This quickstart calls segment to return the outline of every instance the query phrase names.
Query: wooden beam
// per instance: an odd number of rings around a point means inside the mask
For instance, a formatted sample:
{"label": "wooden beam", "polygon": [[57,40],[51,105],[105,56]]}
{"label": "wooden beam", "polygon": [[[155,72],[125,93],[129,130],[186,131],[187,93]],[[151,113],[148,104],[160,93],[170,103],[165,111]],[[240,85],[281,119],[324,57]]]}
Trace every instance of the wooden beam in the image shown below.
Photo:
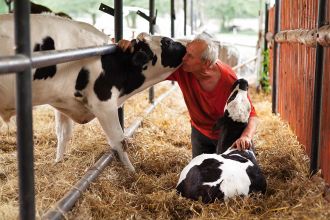
{"label": "wooden beam", "polygon": [[322,26],[319,30],[318,33],[317,42],[321,45],[325,47],[329,47],[330,45],[330,25],[324,25],[326,26]]}
{"label": "wooden beam", "polygon": [[305,45],[309,47],[316,47],[317,43],[324,47],[330,47],[330,25],[325,25],[318,29],[303,29],[287,30],[281,31],[275,35],[274,40],[275,38],[275,42],[280,43],[300,43]]}

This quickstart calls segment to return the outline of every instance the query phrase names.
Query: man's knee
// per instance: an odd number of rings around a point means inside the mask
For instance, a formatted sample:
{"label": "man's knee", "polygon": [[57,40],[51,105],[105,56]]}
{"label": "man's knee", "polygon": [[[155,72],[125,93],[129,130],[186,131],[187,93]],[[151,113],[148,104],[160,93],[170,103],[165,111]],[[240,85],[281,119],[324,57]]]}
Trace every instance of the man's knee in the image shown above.
{"label": "man's knee", "polygon": [[217,142],[216,140],[212,140],[207,137],[201,133],[195,128],[192,126],[191,138],[192,148],[192,156],[193,158],[201,154],[206,153],[215,153],[216,151],[216,146]]}

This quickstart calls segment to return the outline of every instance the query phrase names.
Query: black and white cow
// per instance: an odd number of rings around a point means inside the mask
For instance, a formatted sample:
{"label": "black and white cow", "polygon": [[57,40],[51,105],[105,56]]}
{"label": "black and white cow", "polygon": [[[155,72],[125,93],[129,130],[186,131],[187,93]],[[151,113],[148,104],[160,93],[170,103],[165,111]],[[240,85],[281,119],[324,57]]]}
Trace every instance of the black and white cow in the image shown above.
{"label": "black and white cow", "polygon": [[216,126],[221,130],[217,148],[217,152],[222,154],[202,154],[192,159],[188,165],[182,171],[176,189],[183,196],[195,200],[201,199],[204,203],[214,202],[216,199],[223,200],[239,195],[247,195],[253,192],[260,192],[265,193],[266,189],[266,180],[261,170],[256,161],[255,156],[252,150],[241,151],[234,148],[230,147],[237,138],[239,138],[247,124],[249,118],[251,106],[247,96],[248,84],[245,79],[240,79],[235,82],[232,92],[227,101],[225,108],[225,114],[223,118],[219,119]]}
{"label": "black and white cow", "polygon": [[[115,53],[52,66],[34,69],[32,73],[32,99],[33,105],[49,104],[57,110],[55,116],[56,121],[57,147],[56,161],[60,161],[63,157],[67,143],[72,133],[72,120],[78,123],[86,123],[97,117],[107,137],[109,144],[119,155],[120,160],[131,170],[135,171],[123,146],[124,134],[119,122],[117,109],[126,99],[152,85],[165,79],[180,65],[186,49],[182,44],[165,37],[153,36],[143,33],[138,36],[136,40],[132,40],[133,51],[124,52],[118,48]],[[46,50],[76,48],[108,44],[111,40],[108,36],[88,24],[50,15],[31,15],[31,42],[33,46],[33,51],[42,51]],[[15,113],[15,74],[0,75],[0,116],[7,122]],[[14,54],[14,28],[12,15],[0,15],[0,57]]]}

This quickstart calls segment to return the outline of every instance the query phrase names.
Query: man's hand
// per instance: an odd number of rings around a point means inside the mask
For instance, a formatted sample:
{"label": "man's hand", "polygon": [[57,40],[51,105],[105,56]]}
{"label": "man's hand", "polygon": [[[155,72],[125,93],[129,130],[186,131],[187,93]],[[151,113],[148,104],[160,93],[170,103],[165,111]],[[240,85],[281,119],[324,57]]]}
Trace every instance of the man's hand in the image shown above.
{"label": "man's hand", "polygon": [[126,49],[131,49],[132,47],[131,45],[131,41],[123,39],[121,40],[119,40],[117,44],[118,48],[119,47],[124,51],[128,50]]}
{"label": "man's hand", "polygon": [[252,148],[252,139],[250,137],[246,136],[242,136],[234,142],[231,147],[235,147],[239,150],[246,150],[250,148],[251,146]]}

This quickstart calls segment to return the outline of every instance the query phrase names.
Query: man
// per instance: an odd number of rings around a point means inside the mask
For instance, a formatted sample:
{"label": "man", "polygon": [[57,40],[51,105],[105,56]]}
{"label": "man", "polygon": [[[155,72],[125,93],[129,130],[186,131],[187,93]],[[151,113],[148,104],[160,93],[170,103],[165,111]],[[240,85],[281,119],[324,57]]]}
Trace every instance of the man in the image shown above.
{"label": "man", "polygon": [[[186,53],[182,61],[182,65],[172,74],[166,79],[170,80],[177,81],[182,93],[190,115],[192,129],[191,134],[192,150],[193,158],[203,153],[215,153],[219,135],[219,131],[214,131],[213,127],[217,120],[223,116],[226,102],[231,92],[232,86],[237,79],[236,75],[229,66],[221,62],[218,58],[218,48],[211,39],[203,35],[198,35],[195,39],[186,45]],[[240,137],[232,144],[240,150],[249,149],[252,145],[252,139],[256,129],[256,113],[254,108],[251,103],[252,108],[248,124]],[[130,47],[130,41],[124,40],[118,41],[118,46],[124,50]]]}

